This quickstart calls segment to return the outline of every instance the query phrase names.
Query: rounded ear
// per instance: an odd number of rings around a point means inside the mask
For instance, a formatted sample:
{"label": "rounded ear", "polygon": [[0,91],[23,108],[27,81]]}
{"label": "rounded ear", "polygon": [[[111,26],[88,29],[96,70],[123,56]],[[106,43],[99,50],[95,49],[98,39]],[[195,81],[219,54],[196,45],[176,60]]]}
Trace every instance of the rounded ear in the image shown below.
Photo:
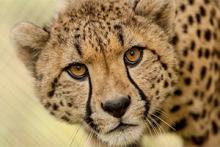
{"label": "rounded ear", "polygon": [[173,28],[176,12],[175,14],[176,8],[176,4],[175,0],[127,0],[132,6],[132,7],[137,15],[139,15],[150,18],[154,22],[160,26],[164,31],[170,35],[173,33]]}
{"label": "rounded ear", "polygon": [[11,38],[14,44],[17,49],[17,52],[18,56],[21,60],[27,67],[31,72],[35,72],[34,69],[35,64],[39,54],[48,41],[50,36],[48,31],[46,31],[42,28],[30,23],[29,23],[24,22],[17,25],[12,29],[11,34]]}

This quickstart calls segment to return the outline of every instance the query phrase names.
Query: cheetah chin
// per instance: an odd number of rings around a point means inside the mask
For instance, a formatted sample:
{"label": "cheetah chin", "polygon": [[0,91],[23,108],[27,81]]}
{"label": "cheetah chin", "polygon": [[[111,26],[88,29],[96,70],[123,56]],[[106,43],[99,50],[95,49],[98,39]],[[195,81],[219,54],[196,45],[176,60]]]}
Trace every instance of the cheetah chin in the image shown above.
{"label": "cheetah chin", "polygon": [[103,142],[104,142],[110,146],[127,146],[133,144],[138,144],[140,140],[143,135],[144,131],[144,126],[122,126],[121,124],[120,128],[118,125],[116,130],[115,128],[114,131],[112,131],[106,134],[97,134],[98,138]]}

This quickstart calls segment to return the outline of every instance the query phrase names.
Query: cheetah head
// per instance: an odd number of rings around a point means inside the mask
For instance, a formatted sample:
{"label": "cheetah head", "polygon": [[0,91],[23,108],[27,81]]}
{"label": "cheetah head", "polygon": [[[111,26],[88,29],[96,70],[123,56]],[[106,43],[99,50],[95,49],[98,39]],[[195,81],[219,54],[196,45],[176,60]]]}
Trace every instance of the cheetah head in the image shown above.
{"label": "cheetah head", "polygon": [[48,27],[42,28],[30,23],[20,23],[12,30],[12,37],[17,48],[17,52],[19,57],[31,72],[35,80],[35,87],[37,95],[44,106],[54,116],[71,124],[80,124],[84,127],[86,131],[91,132],[102,142],[114,146],[123,146],[133,144],[139,141],[149,126],[149,121],[153,115],[156,116],[162,105],[173,89],[172,85],[175,81],[176,57],[175,52],[170,42],[173,30],[173,20],[175,16],[174,0],[83,0],[79,2],[72,0],[65,4]]}

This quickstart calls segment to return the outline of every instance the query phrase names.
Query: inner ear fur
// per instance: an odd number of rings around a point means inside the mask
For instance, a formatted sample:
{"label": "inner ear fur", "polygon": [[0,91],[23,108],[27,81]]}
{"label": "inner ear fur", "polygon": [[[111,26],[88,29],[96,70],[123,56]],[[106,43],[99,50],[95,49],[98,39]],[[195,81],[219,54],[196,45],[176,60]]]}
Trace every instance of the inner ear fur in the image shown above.
{"label": "inner ear fur", "polygon": [[34,67],[37,60],[39,54],[46,44],[49,39],[50,36],[49,31],[47,31],[44,29],[31,23],[24,22],[18,24],[12,29],[11,34],[11,38],[17,50],[17,54],[19,58],[26,66],[31,72],[34,72],[35,67]]}

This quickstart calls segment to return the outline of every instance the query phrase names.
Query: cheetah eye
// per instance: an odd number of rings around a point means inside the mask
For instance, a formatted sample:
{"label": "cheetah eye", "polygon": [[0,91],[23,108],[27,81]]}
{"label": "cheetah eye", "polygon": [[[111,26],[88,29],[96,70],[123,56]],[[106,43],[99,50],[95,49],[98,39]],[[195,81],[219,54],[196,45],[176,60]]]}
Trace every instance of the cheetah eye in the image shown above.
{"label": "cheetah eye", "polygon": [[142,59],[143,55],[143,49],[145,48],[141,47],[135,47],[137,46],[133,47],[125,52],[124,59],[125,62],[127,66],[134,66],[138,64]]}
{"label": "cheetah eye", "polygon": [[73,78],[79,80],[80,80],[88,76],[88,70],[86,66],[86,65],[79,63],[76,63],[72,64],[66,68],[67,73]]}

